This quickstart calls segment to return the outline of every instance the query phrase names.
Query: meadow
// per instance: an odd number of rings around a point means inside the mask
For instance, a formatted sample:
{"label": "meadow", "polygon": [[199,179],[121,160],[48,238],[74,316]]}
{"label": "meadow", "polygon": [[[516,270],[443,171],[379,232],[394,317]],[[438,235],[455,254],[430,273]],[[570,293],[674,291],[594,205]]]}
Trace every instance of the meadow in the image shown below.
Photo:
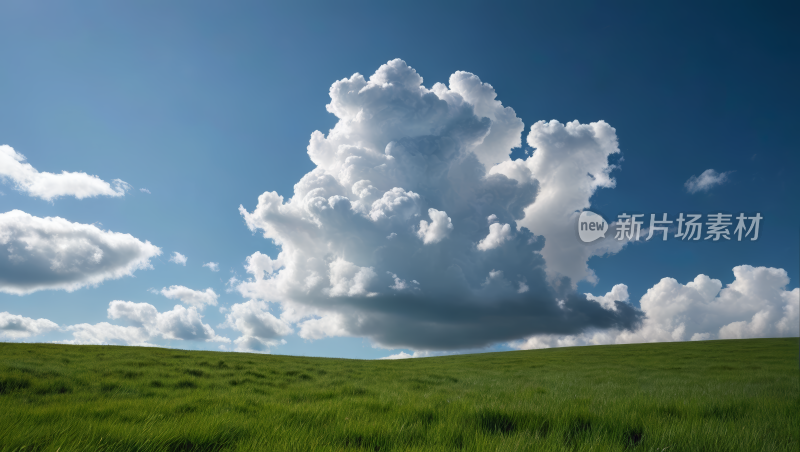
{"label": "meadow", "polygon": [[393,361],[370,361],[133,347],[0,343],[0,451],[200,451],[233,450],[300,451],[630,451],[800,451],[800,385],[798,338],[787,338],[582,347],[451,356]]}

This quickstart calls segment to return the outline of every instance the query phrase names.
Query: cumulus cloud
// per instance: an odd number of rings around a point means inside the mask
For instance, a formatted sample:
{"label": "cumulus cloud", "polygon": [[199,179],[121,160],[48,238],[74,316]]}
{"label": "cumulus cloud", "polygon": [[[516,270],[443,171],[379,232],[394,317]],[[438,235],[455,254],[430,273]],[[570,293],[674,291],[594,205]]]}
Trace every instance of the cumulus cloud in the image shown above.
{"label": "cumulus cloud", "polygon": [[59,328],[57,324],[47,319],[35,319],[11,314],[7,312],[0,312],[0,337],[12,339],[19,339],[31,337],[51,331],[57,330]]}
{"label": "cumulus cloud", "polygon": [[[589,199],[597,188],[614,186],[608,156],[618,152],[615,130],[602,121],[592,124],[539,122],[532,127],[527,142],[537,149],[527,160],[510,160],[511,149],[521,145],[522,121],[498,100],[494,89],[474,75],[462,71],[451,75],[448,86],[439,82],[429,89],[422,85],[422,78],[401,60],[392,60],[367,79],[360,74],[333,83],[327,108],[339,121],[329,133],[313,132],[307,151],[315,167],[297,183],[289,200],[275,192],[262,193],[253,212],[239,206],[249,230],[259,231],[281,249],[275,258],[255,252],[246,265],[250,278],[235,285],[245,298],[281,303],[281,321],[297,326],[300,337],[312,339],[328,336],[359,336],[371,338],[380,347],[434,350],[474,348],[537,333],[576,334],[591,328],[634,328],[641,313],[624,302],[612,311],[574,291],[571,283],[594,276],[585,264],[589,257],[618,251],[625,243],[583,244],[576,238],[576,212],[589,206]],[[558,246],[571,248],[563,258],[558,252]]]}
{"label": "cumulus cloud", "polygon": [[609,293],[603,296],[595,296],[589,293],[585,294],[587,298],[597,302],[606,309],[612,310],[616,310],[616,302],[629,302],[629,297],[626,284],[616,284]]}
{"label": "cumulus cloud", "polygon": [[528,159],[507,160],[491,168],[489,174],[504,175],[523,184],[536,179],[540,189],[535,200],[524,207],[524,217],[516,224],[546,238],[541,254],[547,263],[546,271],[552,282],[564,277],[569,278],[574,288],[580,280],[597,283],[597,275],[587,266],[590,257],[618,253],[630,240],[615,240],[613,234],[607,234],[606,238],[587,244],[576,239],[575,229],[581,211],[590,208],[590,199],[598,188],[615,188],[615,180],[609,174],[617,167],[609,163],[609,157],[619,152],[615,129],[603,121],[585,124],[574,121],[564,124],[554,121],[540,121],[532,125],[526,141],[535,151]]}
{"label": "cumulus cloud", "polygon": [[210,262],[203,264],[203,267],[207,267],[208,268],[213,272],[218,272],[219,270],[219,264],[215,262]]}
{"label": "cumulus cloud", "polygon": [[477,248],[482,251],[490,250],[498,247],[511,238],[512,232],[510,224],[493,223],[489,227],[489,234],[477,244]]}
{"label": "cumulus cloud", "polygon": [[194,290],[184,286],[174,285],[167,288],[162,288],[160,293],[169,299],[180,300],[183,304],[194,307],[201,311],[205,308],[206,305],[216,306],[219,295],[215,293],[212,288],[208,288],[204,291]]}
{"label": "cumulus cloud", "polygon": [[[564,346],[697,340],[773,337],[795,337],[800,335],[800,289],[786,290],[789,280],[787,273],[782,269],[742,265],[733,269],[735,280],[723,289],[720,281],[701,274],[685,285],[672,278],[664,278],[647,292],[640,300],[641,307],[647,317],[638,329],[631,331],[608,330],[602,331],[591,331],[576,335],[538,335],[513,344],[516,348],[525,349]],[[597,300],[607,309],[615,309],[628,300],[627,286],[619,284],[603,297],[594,297],[587,294],[588,298]]]}
{"label": "cumulus cloud", "polygon": [[284,322],[274,316],[269,312],[267,303],[256,300],[250,300],[244,303],[234,304],[226,315],[226,321],[220,326],[234,329],[243,334],[234,341],[239,351],[266,352],[283,341],[279,337],[292,333],[292,328]]}
{"label": "cumulus cloud", "polygon": [[446,237],[453,228],[452,222],[445,212],[431,208],[427,211],[432,221],[430,223],[421,219],[419,229],[417,232],[418,237],[422,240],[424,244],[434,244],[439,242]]}
{"label": "cumulus cloud", "polygon": [[93,175],[80,172],[68,172],[64,171],[60,174],[45,172],[40,172],[31,165],[25,162],[26,158],[8,145],[0,145],[0,179],[12,182],[16,189],[31,196],[36,197],[49,201],[64,196],[73,196],[79,199],[98,196],[122,197],[127,192],[132,186],[117,178],[110,184]]}
{"label": "cumulus cloud", "polygon": [[178,252],[173,252],[173,254],[169,261],[181,265],[185,266],[188,259],[186,256]]}
{"label": "cumulus cloud", "polygon": [[147,241],[143,242],[130,235],[102,230],[93,225],[74,223],[59,217],[39,218],[18,210],[0,213],[0,292],[21,295],[47,289],[62,289],[70,292],[89,285],[96,285],[108,279],[114,279],[132,275],[135,270],[152,268],[150,259],[161,254],[161,250]]}
{"label": "cumulus cloud", "polygon": [[148,189],[144,188],[140,188],[139,191],[147,194],[151,194],[151,193]]}
{"label": "cumulus cloud", "polygon": [[699,176],[692,176],[686,181],[684,185],[687,191],[692,194],[698,192],[709,190],[715,186],[720,185],[727,181],[730,172],[717,173],[714,169],[707,169]]}
{"label": "cumulus cloud", "polygon": [[160,312],[151,304],[116,300],[109,303],[108,314],[109,319],[121,320],[129,325],[118,325],[105,322],[94,324],[80,324],[68,326],[66,330],[72,332],[74,338],[63,343],[82,344],[109,344],[151,346],[154,339],[205,341],[230,343],[230,339],[217,335],[209,325],[202,323],[202,316],[195,307],[186,308],[178,304],[170,311]]}

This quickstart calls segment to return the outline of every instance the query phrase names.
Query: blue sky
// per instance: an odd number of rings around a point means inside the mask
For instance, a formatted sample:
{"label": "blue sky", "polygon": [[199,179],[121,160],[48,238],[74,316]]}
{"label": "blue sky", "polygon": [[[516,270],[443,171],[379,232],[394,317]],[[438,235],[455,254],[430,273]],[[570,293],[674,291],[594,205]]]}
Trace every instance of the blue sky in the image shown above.
{"label": "blue sky", "polygon": [[[0,312],[7,312],[4,341],[87,341],[70,325],[95,325],[82,329],[109,343],[136,343],[118,330],[98,330],[103,322],[148,330],[139,342],[191,349],[257,350],[284,354],[370,358],[394,355],[650,340],[731,337],[798,335],[796,313],[800,247],[796,140],[792,131],[798,120],[798,34],[791,29],[797,11],[778,3],[761,5],[720,3],[645,5],[637,2],[513,3],[333,3],[267,4],[263,2],[9,2],[0,5],[0,140],[41,173],[87,173],[111,184],[118,178],[131,186],[122,196],[60,197],[48,200],[24,190],[8,174],[0,184],[0,213],[18,210],[36,218],[59,217],[69,222],[125,234],[160,248],[161,255],[139,258],[153,266],[93,284],[78,273],[78,290],[45,288],[20,295],[9,289],[37,268],[13,262],[14,251],[6,249],[0,282]],[[388,141],[421,147],[420,137],[457,132],[418,132],[430,123],[467,131],[452,140],[500,131],[501,120],[470,113],[477,103],[453,86],[451,75],[461,70],[476,75],[525,126],[519,133],[510,119],[508,136],[520,141],[505,160],[532,158],[531,127],[539,121],[579,122],[583,127],[601,120],[614,129],[619,152],[605,151],[599,171],[616,181],[588,191],[589,206],[557,202],[536,208],[537,218],[498,214],[498,225],[514,222],[510,242],[524,238],[523,223],[539,240],[522,256],[458,249],[479,239],[459,235],[474,218],[452,214],[452,235],[419,235],[420,221],[436,223],[428,208],[447,211],[442,189],[466,193],[458,184],[439,186],[436,178],[401,188],[419,195],[412,220],[406,221],[407,243],[433,263],[417,290],[390,290],[383,282],[391,271],[410,286],[412,277],[394,272],[399,267],[414,273],[416,254],[358,252],[344,237],[365,237],[380,220],[368,220],[370,206],[346,224],[319,222],[320,238],[334,248],[320,255],[300,241],[294,257],[320,258],[329,273],[318,292],[259,287],[259,281],[279,278],[279,270],[256,277],[246,258],[259,251],[275,262],[282,248],[262,235],[276,219],[255,219],[261,193],[275,191],[288,203],[302,177],[316,168],[306,149],[315,130],[327,136],[341,118],[327,111],[332,83],[360,74],[367,79],[397,57],[405,63],[386,66],[386,80],[398,86],[420,75],[427,90],[441,82],[458,96],[470,105],[445,104],[466,120],[424,116],[423,110],[383,122],[365,122],[371,129],[333,143],[381,152]],[[631,243],[606,255],[575,261],[560,243],[558,230],[576,225],[550,216],[559,207],[597,212],[612,222],[620,213],[663,214],[761,213],[759,240]],[[109,319],[114,299],[135,310],[147,304],[189,322],[184,333],[159,327],[127,311]],[[574,313],[586,307],[585,318],[562,315],[562,330],[539,329],[535,320],[558,300],[574,300]],[[531,289],[512,301],[482,268],[500,269],[510,285],[515,264]],[[344,101],[347,107],[378,112],[410,107],[385,89],[374,99]],[[597,278],[559,286],[556,259],[570,260],[562,268],[587,264]],[[172,286],[216,293],[216,306],[193,305],[187,298],[169,298],[160,292]],[[549,187],[561,197],[573,182],[534,172],[530,193]],[[691,194],[684,184],[709,169],[725,175],[720,183]],[[0,225],[0,249],[31,228],[15,217]],[[581,294],[605,295],[624,283],[628,297],[613,295],[601,312]],[[471,256],[459,267],[468,278],[461,288],[445,276],[459,256]],[[333,277],[335,261],[347,281],[341,294]],[[589,156],[577,153],[554,161],[565,166]],[[515,302],[529,322],[513,327]],[[356,268],[362,268],[369,283],[361,291]],[[175,251],[188,258],[184,266],[169,261]],[[213,329],[214,335],[197,333],[197,321]],[[766,327],[757,327],[757,313],[767,311]],[[285,263],[284,270],[312,271],[302,265]],[[286,271],[281,277],[286,288],[297,282]],[[544,142],[561,132],[542,131]],[[202,264],[219,263],[218,273]],[[683,321],[687,334],[675,333]],[[691,317],[705,319],[692,327]]]}

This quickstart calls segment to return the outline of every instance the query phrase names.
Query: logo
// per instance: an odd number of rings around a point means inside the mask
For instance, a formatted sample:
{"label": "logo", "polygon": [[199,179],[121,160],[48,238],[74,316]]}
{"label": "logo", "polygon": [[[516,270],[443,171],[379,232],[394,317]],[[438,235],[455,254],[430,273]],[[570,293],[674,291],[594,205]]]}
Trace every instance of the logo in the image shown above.
{"label": "logo", "polygon": [[600,238],[604,237],[608,229],[608,223],[599,215],[589,211],[583,211],[580,215],[578,223],[578,231],[581,240],[586,243],[592,242]]}

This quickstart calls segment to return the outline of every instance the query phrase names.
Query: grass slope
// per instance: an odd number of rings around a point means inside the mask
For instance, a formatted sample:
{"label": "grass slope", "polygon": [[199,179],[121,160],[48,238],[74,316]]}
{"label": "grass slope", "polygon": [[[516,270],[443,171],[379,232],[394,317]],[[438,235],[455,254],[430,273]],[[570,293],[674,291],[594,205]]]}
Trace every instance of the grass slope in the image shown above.
{"label": "grass slope", "polygon": [[411,451],[416,450],[560,450],[728,451],[800,451],[800,387],[797,338],[584,347],[452,356],[398,361],[367,361],[127,347],[0,343],[0,450],[98,451],[325,450]]}

